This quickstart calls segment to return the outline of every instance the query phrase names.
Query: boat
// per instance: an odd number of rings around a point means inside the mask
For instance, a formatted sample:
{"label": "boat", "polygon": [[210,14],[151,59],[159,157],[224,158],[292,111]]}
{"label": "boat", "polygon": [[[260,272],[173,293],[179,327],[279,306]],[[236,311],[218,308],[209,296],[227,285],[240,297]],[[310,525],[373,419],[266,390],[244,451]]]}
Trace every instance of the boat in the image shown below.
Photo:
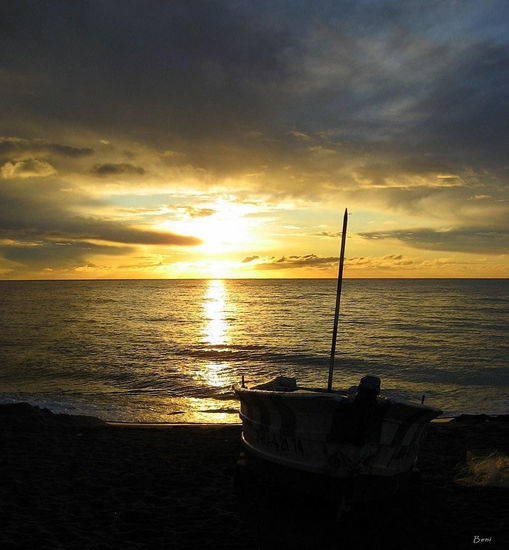
{"label": "boat", "polygon": [[258,470],[272,467],[276,469],[276,477],[293,473],[299,481],[307,474],[312,486],[333,486],[342,492],[342,502],[354,502],[377,498],[396,493],[407,483],[415,469],[419,447],[429,422],[441,414],[439,409],[424,405],[424,395],[420,403],[414,403],[381,395],[381,381],[379,377],[367,374],[358,385],[342,390],[333,390],[332,384],[341,292],[348,213],[345,209],[341,246],[334,326],[327,388],[312,388],[299,386],[296,379],[280,376],[271,381],[249,387],[243,379],[232,388],[240,401],[240,417],[242,421],[242,441],[244,452],[242,463]]}

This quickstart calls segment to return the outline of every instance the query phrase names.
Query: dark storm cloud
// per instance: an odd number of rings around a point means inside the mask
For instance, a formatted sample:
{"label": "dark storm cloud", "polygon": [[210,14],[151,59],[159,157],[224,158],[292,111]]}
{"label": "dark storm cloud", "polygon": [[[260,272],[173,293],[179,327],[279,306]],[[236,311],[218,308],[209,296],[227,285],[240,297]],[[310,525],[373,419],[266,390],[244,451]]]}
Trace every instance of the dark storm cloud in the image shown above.
{"label": "dark storm cloud", "polygon": [[119,175],[123,174],[130,175],[145,175],[145,170],[144,168],[127,163],[105,163],[103,164],[97,164],[91,169],[91,173],[98,176],[105,177]]}
{"label": "dark storm cloud", "polygon": [[[4,27],[1,37],[5,73],[12,83],[4,92],[11,104],[10,118],[43,120],[49,118],[101,130],[110,126],[143,137],[172,133],[195,138],[201,135],[229,133],[237,124],[257,119],[264,109],[263,90],[284,79],[288,72],[286,59],[299,45],[295,29],[277,21],[284,21],[291,11],[283,4],[220,1],[212,3],[181,1],[166,3],[153,0],[143,3],[143,8],[134,4],[101,2],[71,3],[63,1],[41,2],[18,2],[2,7]],[[19,85],[20,74],[24,77],[23,91]]]}
{"label": "dark storm cloud", "polygon": [[505,228],[464,227],[441,231],[427,228],[422,228],[407,230],[399,230],[383,232],[376,232],[358,233],[361,237],[371,240],[379,240],[396,239],[412,247],[421,249],[476,253],[477,254],[507,254],[509,250],[509,230]]}
{"label": "dark storm cloud", "polygon": [[[410,169],[414,171],[424,155],[447,152],[447,158],[436,159],[433,170],[452,169],[483,162],[500,163],[500,153],[505,146],[509,122],[508,109],[509,55],[507,27],[509,5],[502,1],[456,3],[341,1],[299,2],[201,2],[184,0],[166,3],[153,0],[142,4],[103,2],[71,3],[63,1],[27,2],[21,1],[2,6],[3,104],[10,106],[3,119],[4,128],[23,134],[50,121],[50,127],[69,127],[131,136],[156,146],[180,144],[192,164],[225,173],[260,162],[272,169],[312,159],[312,144],[320,144],[317,135],[328,136],[328,142],[350,147],[349,152],[374,155],[376,163],[385,156],[412,158]],[[328,174],[334,185],[342,186],[331,168]],[[279,184],[298,192],[298,185],[288,181]],[[299,157],[294,156],[296,142],[300,142]],[[253,148],[253,136],[260,136]]]}
{"label": "dark storm cloud", "polygon": [[477,9],[478,2],[464,2],[460,15],[452,2],[428,4],[425,9],[419,2],[321,2],[312,3],[218,1],[213,3],[181,1],[169,3],[146,1],[141,10],[136,4],[103,2],[71,3],[63,1],[10,3],[2,8],[4,25],[1,42],[6,73],[43,78],[43,85],[26,85],[25,96],[18,91],[13,111],[23,109],[23,116],[77,119],[81,123],[102,128],[111,122],[125,126],[138,122],[142,129],[160,130],[172,123],[171,131],[199,138],[209,133],[223,134],[254,120],[270,127],[270,121],[297,124],[299,129],[332,130],[360,141],[385,141],[391,137],[402,143],[408,130],[421,129],[420,142],[438,134],[446,139],[462,137],[463,143],[481,145],[477,132],[497,138],[507,131],[507,118],[501,117],[500,108],[507,108],[506,88],[509,53],[502,30],[509,12],[506,2],[488,2],[485,10]]}

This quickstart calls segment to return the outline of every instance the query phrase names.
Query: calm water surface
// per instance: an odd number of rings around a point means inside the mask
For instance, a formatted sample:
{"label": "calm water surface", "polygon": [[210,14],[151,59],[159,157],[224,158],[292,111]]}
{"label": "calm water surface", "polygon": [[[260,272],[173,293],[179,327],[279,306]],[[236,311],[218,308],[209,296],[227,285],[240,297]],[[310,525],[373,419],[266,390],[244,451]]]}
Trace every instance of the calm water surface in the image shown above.
{"label": "calm water surface", "polygon": [[[238,422],[237,405],[230,387],[244,375],[249,384],[279,375],[296,376],[300,383],[326,386],[335,297],[335,280],[315,280],[181,280],[0,282],[0,402],[27,401],[61,412],[91,414],[110,420],[137,421],[161,421]],[[344,280],[335,379],[335,388],[352,386],[366,373],[381,376],[384,394],[416,400],[425,392],[428,404],[442,408],[447,416],[462,413],[509,413],[509,280]]]}

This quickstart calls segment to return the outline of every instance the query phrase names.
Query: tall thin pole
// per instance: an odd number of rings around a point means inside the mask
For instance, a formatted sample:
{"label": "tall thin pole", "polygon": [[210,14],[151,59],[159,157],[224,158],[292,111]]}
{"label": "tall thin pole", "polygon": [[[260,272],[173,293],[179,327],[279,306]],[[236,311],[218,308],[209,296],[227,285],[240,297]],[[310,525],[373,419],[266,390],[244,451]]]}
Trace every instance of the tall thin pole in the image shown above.
{"label": "tall thin pole", "polygon": [[338,325],[340,305],[342,285],[343,271],[346,238],[348,214],[347,209],[345,209],[343,224],[341,244],[339,263],[339,268],[337,286],[336,300],[333,332],[331,349],[327,392],[332,392],[333,372],[334,368],[336,344]]}

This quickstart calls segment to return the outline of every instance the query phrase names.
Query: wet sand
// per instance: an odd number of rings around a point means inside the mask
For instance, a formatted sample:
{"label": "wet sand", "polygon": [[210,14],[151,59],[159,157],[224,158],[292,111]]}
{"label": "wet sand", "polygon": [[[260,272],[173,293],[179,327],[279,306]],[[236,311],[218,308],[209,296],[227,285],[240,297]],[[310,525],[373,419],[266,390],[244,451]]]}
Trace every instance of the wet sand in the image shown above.
{"label": "wet sand", "polygon": [[[163,548],[168,549],[344,548],[434,549],[439,548],[509,548],[509,473],[504,457],[509,456],[509,422],[507,418],[472,417],[453,422],[432,424],[420,451],[421,482],[414,485],[411,493],[384,503],[377,502],[354,507],[338,521],[323,499],[301,495],[290,489],[255,487],[256,498],[237,492],[233,480],[240,451],[240,426],[130,426],[108,425],[96,419],[52,414],[26,405],[0,405],[0,548],[63,549]],[[498,450],[499,456],[487,460],[484,470],[480,458]]]}

